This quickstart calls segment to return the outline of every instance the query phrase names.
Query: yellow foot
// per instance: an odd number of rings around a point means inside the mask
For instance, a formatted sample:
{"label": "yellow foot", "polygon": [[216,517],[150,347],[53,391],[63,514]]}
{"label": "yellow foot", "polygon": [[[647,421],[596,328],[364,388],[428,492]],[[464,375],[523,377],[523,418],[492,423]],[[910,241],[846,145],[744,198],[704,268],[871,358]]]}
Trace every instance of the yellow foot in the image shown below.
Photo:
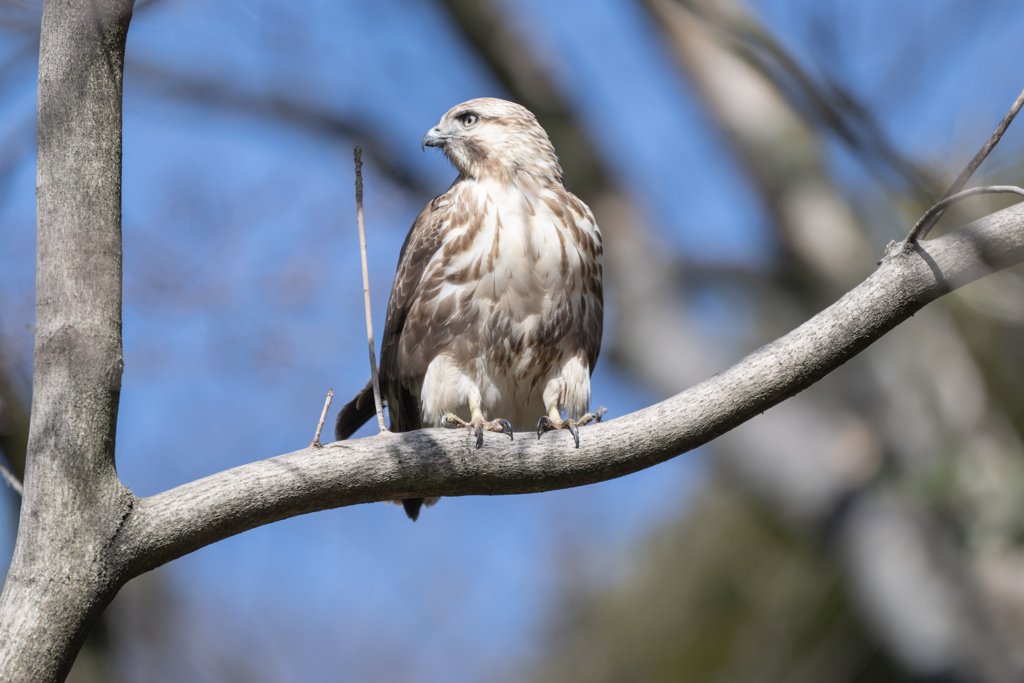
{"label": "yellow foot", "polygon": [[510,423],[505,419],[498,419],[487,421],[483,419],[482,414],[474,416],[474,419],[468,422],[463,420],[453,413],[448,413],[443,416],[442,421],[442,426],[461,427],[468,427],[476,433],[476,448],[481,448],[483,444],[483,431],[489,431],[508,434],[510,439],[514,440],[513,431]]}
{"label": "yellow foot", "polygon": [[578,428],[586,425],[592,422],[600,422],[606,412],[606,408],[602,407],[594,413],[588,413],[577,420],[569,418],[563,420],[557,417],[557,411],[553,410],[552,413],[555,417],[549,416],[544,416],[538,421],[537,428],[537,436],[539,440],[544,432],[562,429],[568,429],[573,436],[576,448],[579,448],[579,435]]}

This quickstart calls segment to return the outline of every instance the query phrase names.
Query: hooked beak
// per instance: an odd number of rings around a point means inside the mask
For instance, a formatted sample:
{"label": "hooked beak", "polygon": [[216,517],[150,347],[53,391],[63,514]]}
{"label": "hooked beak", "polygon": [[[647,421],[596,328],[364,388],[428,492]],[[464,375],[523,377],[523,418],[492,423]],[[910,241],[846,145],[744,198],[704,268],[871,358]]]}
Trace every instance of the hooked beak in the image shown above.
{"label": "hooked beak", "polygon": [[438,147],[442,147],[450,136],[442,134],[439,129],[439,126],[435,126],[425,134],[421,141],[421,149],[425,150],[425,146]]}

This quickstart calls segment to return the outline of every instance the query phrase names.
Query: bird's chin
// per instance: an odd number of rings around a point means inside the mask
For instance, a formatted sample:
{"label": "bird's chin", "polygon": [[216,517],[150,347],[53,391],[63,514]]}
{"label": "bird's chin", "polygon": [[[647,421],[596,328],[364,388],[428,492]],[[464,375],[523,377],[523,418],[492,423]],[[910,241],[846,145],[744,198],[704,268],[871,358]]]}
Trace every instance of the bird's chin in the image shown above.
{"label": "bird's chin", "polygon": [[442,149],[445,156],[455,169],[463,176],[473,176],[472,169],[473,165],[460,145],[445,145]]}

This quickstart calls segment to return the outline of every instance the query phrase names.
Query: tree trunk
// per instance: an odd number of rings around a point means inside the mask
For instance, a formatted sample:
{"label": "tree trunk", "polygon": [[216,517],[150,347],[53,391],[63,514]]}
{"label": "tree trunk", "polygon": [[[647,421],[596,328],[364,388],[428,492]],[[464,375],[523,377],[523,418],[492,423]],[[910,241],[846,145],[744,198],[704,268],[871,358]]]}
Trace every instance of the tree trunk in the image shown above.
{"label": "tree trunk", "polygon": [[123,362],[121,336],[121,119],[124,46],[132,10],[133,0],[46,0],[43,10],[39,65],[37,202],[38,206],[37,289],[32,411],[19,531],[13,559],[0,599],[0,681],[60,681],[65,677],[91,625],[127,577],[108,568],[125,566],[106,557],[134,498],[117,480],[114,457],[115,428]]}

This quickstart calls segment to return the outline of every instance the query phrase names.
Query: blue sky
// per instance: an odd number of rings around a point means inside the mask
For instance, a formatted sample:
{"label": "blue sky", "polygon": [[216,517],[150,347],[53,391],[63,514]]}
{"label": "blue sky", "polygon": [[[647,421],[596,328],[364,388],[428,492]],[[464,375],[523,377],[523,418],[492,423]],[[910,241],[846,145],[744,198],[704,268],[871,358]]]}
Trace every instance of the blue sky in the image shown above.
{"label": "blue sky", "polygon": [[[304,3],[164,0],[137,12],[128,38],[124,133],[125,374],[118,428],[118,471],[126,485],[142,497],[232,466],[302,448],[309,443],[328,387],[337,395],[332,415],[367,378],[351,165],[351,146],[367,147],[366,203],[374,319],[378,341],[399,247],[428,194],[407,191],[374,166],[372,144],[385,139],[396,163],[436,194],[444,190],[455,174],[436,150],[420,151],[419,139],[451,105],[476,96],[504,94],[441,11],[426,0]],[[268,671],[288,671],[295,680],[334,680],[338,665],[368,671],[410,667],[421,681],[475,681],[496,666],[510,671],[539,650],[543,619],[567,556],[584,558],[596,582],[618,575],[644,531],[679,514],[703,470],[701,454],[690,454],[650,470],[582,489],[519,497],[445,499],[413,525],[393,506],[377,504],[310,515],[265,527],[211,546],[159,570],[187,608],[189,630],[242,648]],[[759,266],[771,261],[774,247],[767,220],[642,10],[625,0],[508,3],[624,188],[635,196],[663,247],[693,260]],[[877,117],[900,151],[954,173],[995,125],[1024,82],[1024,47],[1019,39],[1023,9],[1009,2],[842,2],[760,0],[753,10],[806,67],[847,85]],[[27,379],[30,373],[34,253],[34,139],[35,57],[0,75],[0,162],[6,170],[0,190],[0,334],[4,352]],[[202,79],[258,95],[279,94],[373,127],[374,139],[334,139],[162,94],[145,82],[153,65],[184,79]],[[604,358],[594,373],[594,399],[616,417],[660,398]],[[836,175],[863,197],[885,191],[833,141],[823,150]],[[32,43],[31,33],[0,33],[0,60]],[[708,307],[709,325],[738,325],[743,314]],[[1020,129],[1007,136],[1006,149],[1019,149]],[[8,558],[13,540],[7,530],[0,544]],[[34,18],[39,10],[7,9]]]}

